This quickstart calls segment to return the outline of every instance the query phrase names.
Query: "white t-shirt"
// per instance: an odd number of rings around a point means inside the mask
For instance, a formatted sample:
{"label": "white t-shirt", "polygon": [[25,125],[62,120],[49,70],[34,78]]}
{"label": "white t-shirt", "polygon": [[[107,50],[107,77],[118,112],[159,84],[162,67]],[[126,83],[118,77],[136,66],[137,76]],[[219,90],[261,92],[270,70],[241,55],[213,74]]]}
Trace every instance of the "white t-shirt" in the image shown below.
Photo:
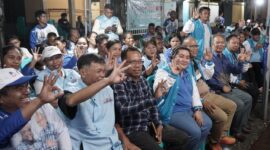
{"label": "white t-shirt", "polygon": [[204,49],[207,49],[205,48],[210,49],[210,40],[211,36],[208,25],[203,23],[205,33],[204,36]]}
{"label": "white t-shirt", "polygon": [[13,135],[11,139],[11,141],[12,147],[18,150],[33,150],[50,149],[54,150],[58,149],[65,150],[70,150],[72,149],[71,142],[69,135],[68,130],[66,126],[58,115],[53,107],[49,104],[45,104],[35,112],[31,118],[31,119],[20,131]]}

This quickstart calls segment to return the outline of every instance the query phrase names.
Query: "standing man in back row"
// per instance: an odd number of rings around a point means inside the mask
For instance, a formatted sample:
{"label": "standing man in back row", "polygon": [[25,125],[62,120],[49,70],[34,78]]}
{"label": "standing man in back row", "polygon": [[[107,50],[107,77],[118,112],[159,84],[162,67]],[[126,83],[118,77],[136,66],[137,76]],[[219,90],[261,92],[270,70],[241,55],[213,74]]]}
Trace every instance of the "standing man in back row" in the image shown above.
{"label": "standing man in back row", "polygon": [[98,16],[95,21],[93,26],[93,30],[92,31],[97,33],[98,34],[104,34],[104,33],[108,35],[109,36],[109,40],[119,40],[119,34],[120,36],[123,32],[123,28],[122,30],[121,24],[119,20],[116,16],[113,16],[113,8],[111,4],[106,4],[104,10],[104,15]]}
{"label": "standing man in back row", "polygon": [[202,59],[204,52],[205,49],[210,49],[211,38],[212,32],[210,25],[208,23],[210,15],[210,8],[208,7],[200,7],[199,10],[199,14],[196,9],[193,12],[193,17],[184,25],[183,30],[184,33],[189,34],[194,38],[195,38],[197,43],[198,43],[199,49],[196,59],[200,61]]}
{"label": "standing man in back row", "polygon": [[59,35],[56,28],[52,25],[47,23],[47,19],[46,12],[42,10],[39,10],[35,12],[35,17],[37,21],[38,24],[31,30],[30,35],[30,48],[32,49],[36,47],[36,45],[40,44],[44,41],[47,40],[47,34],[51,32],[54,32],[57,36],[58,37]]}

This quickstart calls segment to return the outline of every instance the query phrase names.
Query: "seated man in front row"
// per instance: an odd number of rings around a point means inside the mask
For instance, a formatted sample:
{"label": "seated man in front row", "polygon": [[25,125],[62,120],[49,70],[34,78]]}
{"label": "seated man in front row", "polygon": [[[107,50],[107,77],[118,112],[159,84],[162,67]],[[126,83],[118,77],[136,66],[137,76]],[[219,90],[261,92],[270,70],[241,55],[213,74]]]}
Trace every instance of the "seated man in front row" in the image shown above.
{"label": "seated man in front row", "polygon": [[74,87],[65,87],[65,93],[63,97],[59,99],[58,104],[63,114],[61,114],[66,123],[69,130],[72,141],[72,150],[79,150],[82,145],[84,150],[121,150],[122,148],[121,142],[119,141],[117,131],[114,126],[115,125],[114,102],[113,92],[109,85],[109,84],[118,83],[124,79],[124,75],[121,73],[126,68],[123,68],[123,64],[116,67],[114,69],[110,76],[105,78],[105,60],[101,56],[94,54],[88,54],[80,57],[77,63],[78,68],[81,78]]}
{"label": "seated man in front row", "polygon": [[[113,86],[115,99],[117,124],[119,123],[118,131],[126,148],[135,147],[135,145],[144,150],[159,150],[163,149],[157,144],[163,141],[165,144],[165,149],[172,150],[178,150],[183,148],[183,146],[187,139],[187,135],[182,131],[168,125],[162,125],[156,104],[157,104],[157,100],[153,96],[150,88],[147,83],[146,79],[142,75],[142,56],[139,50],[135,48],[131,47],[126,50],[122,52],[121,58],[132,66],[126,70],[127,78],[123,83],[115,84]],[[149,125],[153,124],[152,125],[152,129],[156,127],[156,131],[155,135],[150,136],[150,130]]]}

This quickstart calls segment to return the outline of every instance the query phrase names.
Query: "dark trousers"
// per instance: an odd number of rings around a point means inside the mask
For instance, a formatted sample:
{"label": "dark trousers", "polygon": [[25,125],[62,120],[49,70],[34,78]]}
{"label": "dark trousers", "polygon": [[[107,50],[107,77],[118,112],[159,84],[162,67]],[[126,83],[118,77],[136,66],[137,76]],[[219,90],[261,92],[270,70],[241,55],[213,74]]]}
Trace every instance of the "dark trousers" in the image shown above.
{"label": "dark trousers", "polygon": [[[187,134],[184,132],[180,130],[168,125],[164,125],[163,128],[162,136],[162,140],[165,146],[164,145],[164,149],[169,150],[179,150],[184,149],[184,144],[187,142],[188,138]],[[147,132],[134,132],[130,134],[129,133],[128,137],[131,142],[143,150],[163,150],[158,144],[152,136]]]}
{"label": "dark trousers", "polygon": [[259,94],[258,86],[256,84],[252,83],[246,83],[249,85],[245,88],[239,88],[246,92],[250,94],[252,97],[252,111],[253,111],[256,105],[258,100]]}
{"label": "dark trousers", "polygon": [[252,62],[254,63],[250,63],[252,64],[252,68],[250,68],[247,72],[243,74],[243,79],[254,84],[255,85],[259,88],[263,86],[263,79],[262,68],[262,64],[259,62]]}

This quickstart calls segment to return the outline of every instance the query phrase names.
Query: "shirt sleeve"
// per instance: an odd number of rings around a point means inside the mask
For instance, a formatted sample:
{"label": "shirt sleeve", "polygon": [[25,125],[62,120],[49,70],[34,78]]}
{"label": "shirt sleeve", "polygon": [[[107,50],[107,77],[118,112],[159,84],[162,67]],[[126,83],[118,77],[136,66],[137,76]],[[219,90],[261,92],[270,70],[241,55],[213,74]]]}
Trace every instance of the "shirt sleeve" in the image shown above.
{"label": "shirt sleeve", "polygon": [[119,19],[116,20],[118,20],[117,27],[117,34],[121,35],[122,33],[123,35],[123,28],[122,27]]}
{"label": "shirt sleeve", "polygon": [[37,95],[40,93],[43,86],[43,81],[37,80],[34,82],[34,88]]}
{"label": "shirt sleeve", "polygon": [[186,33],[190,33],[194,31],[195,27],[193,21],[192,20],[188,20],[184,26],[182,31]]}
{"label": "shirt sleeve", "polygon": [[37,41],[37,34],[33,29],[30,34],[30,48],[32,49],[36,47]]}
{"label": "shirt sleeve", "polygon": [[192,77],[191,76],[193,90],[191,91],[193,92],[192,95],[192,100],[193,98],[192,104],[193,108],[202,108],[202,105],[199,92],[197,87],[196,84],[195,79]]}
{"label": "shirt sleeve", "polygon": [[29,68],[29,66],[25,66],[25,67],[21,69],[21,73],[26,76],[29,75],[35,75],[34,69],[33,68]]}
{"label": "shirt sleeve", "polygon": [[24,126],[28,121],[23,117],[20,109],[5,118],[5,115],[0,116],[0,147],[2,147],[8,143],[9,143],[10,138],[16,133],[24,127]]}
{"label": "shirt sleeve", "polygon": [[98,33],[96,34],[101,34],[105,33],[105,30],[100,30],[100,23],[98,19],[96,19],[94,23],[92,31]]}
{"label": "shirt sleeve", "polygon": [[68,69],[72,69],[76,66],[77,62],[77,58],[74,56],[64,56],[63,67],[63,68]]}
{"label": "shirt sleeve", "polygon": [[146,99],[135,101],[130,99],[128,94],[123,84],[115,84],[112,86],[114,93],[115,105],[118,112],[123,116],[127,116],[137,114],[137,113],[149,108],[151,108],[154,104],[154,100],[152,99]]}
{"label": "shirt sleeve", "polygon": [[73,119],[75,117],[77,110],[77,106],[71,107],[66,104],[66,103],[68,96],[70,96],[72,93],[68,91],[64,91],[64,95],[58,99],[58,105],[60,109],[63,113],[64,115],[70,119]]}

